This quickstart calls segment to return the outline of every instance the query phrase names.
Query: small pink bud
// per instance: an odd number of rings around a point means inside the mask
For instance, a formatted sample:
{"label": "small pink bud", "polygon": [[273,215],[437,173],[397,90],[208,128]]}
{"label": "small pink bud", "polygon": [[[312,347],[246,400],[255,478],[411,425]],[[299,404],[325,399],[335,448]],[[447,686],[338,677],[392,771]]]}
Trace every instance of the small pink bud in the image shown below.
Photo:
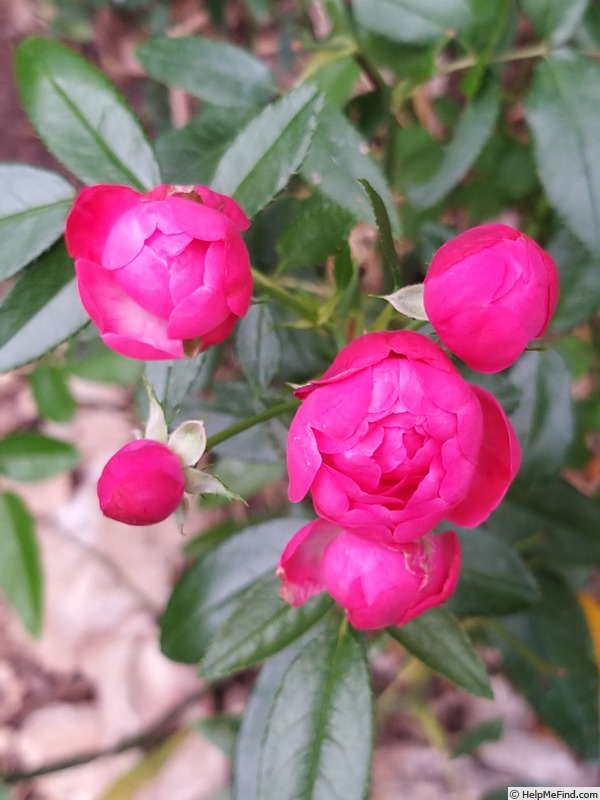
{"label": "small pink bud", "polygon": [[152,440],[142,439],[129,443],[120,449],[106,464],[99,479],[97,489],[101,509],[105,516],[130,525],[150,525],[164,520],[176,510],[183,498],[185,478],[179,458],[165,445]]}

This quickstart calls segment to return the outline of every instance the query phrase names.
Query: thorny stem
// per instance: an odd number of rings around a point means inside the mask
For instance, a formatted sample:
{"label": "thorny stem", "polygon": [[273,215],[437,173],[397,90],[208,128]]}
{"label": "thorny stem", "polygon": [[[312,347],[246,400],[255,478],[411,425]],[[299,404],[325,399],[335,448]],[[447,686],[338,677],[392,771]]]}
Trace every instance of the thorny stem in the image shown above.
{"label": "thorny stem", "polygon": [[54,761],[33,769],[18,769],[2,774],[0,778],[6,782],[12,784],[86,764],[99,759],[123,753],[131,749],[156,746],[172,735],[171,725],[188,707],[204,697],[214,689],[214,685],[208,685],[187,695],[155,722],[140,732],[122,739],[113,745],[103,749],[86,751],[71,757]]}
{"label": "thorny stem", "polygon": [[279,416],[289,411],[295,411],[299,405],[299,401],[294,399],[280,403],[228,427],[221,431],[213,435],[207,439],[206,450],[208,451],[217,445],[238,434],[254,426],[277,416]]}

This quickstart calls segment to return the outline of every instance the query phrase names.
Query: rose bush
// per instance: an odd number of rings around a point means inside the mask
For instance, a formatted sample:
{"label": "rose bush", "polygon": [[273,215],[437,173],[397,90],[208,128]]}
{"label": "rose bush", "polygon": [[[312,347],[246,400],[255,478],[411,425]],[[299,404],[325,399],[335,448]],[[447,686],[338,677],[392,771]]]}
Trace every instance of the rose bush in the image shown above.
{"label": "rose bush", "polygon": [[443,343],[472,369],[486,373],[497,372],[511,365],[521,354],[529,342],[545,332],[557,304],[559,287],[558,274],[554,261],[538,244],[521,232],[503,224],[487,224],[470,229],[447,242],[435,253],[424,281],[424,305],[429,320]]}
{"label": "rose bush", "polygon": [[443,519],[469,527],[480,524],[500,502],[520,465],[520,448],[514,432],[497,400],[488,392],[465,381],[438,345],[418,333],[400,331],[367,333],[343,348],[322,378],[298,389],[295,394],[304,400],[290,426],[287,455],[290,500],[297,503],[310,490],[317,514],[355,534],[392,546],[424,535]]}
{"label": "rose bush", "polygon": [[354,535],[331,523],[319,519],[306,524],[290,541],[282,554],[277,571],[282,581],[281,596],[292,605],[300,605],[316,594],[326,590],[345,609],[348,620],[355,628],[370,629],[403,624],[429,608],[443,603],[453,592],[458,579],[460,566],[460,546],[456,536],[451,530],[438,535],[429,534],[415,541],[393,548]]}
{"label": "rose bush", "polygon": [[238,318],[247,314],[252,291],[252,280],[248,253],[240,233],[250,225],[246,215],[232,199],[202,186],[159,186],[144,195],[126,186],[99,185],[84,189],[77,198],[66,222],[66,242],[69,253],[75,260],[78,287],[82,303],[108,346],[126,356],[141,359],[170,359],[191,355],[223,340],[231,333]]}
{"label": "rose bush", "polygon": [[183,499],[185,480],[182,465],[177,455],[164,444],[149,439],[140,439],[127,444],[114,454],[105,466],[100,477],[97,488],[100,506],[105,516],[130,525],[147,525],[162,521],[175,511]]}

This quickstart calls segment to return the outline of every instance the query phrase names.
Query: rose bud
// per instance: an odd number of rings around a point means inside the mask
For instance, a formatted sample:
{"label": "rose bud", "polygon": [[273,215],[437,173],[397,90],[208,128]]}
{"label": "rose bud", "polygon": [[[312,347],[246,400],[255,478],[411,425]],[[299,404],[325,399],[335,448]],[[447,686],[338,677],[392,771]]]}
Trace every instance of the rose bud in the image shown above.
{"label": "rose bud", "polygon": [[441,348],[425,336],[409,331],[366,333],[342,349],[322,378],[298,389],[295,394],[303,400],[290,426],[287,451],[290,501],[299,502],[310,490],[316,514],[352,533],[393,547],[426,534],[445,518],[457,525],[472,527],[481,523],[500,503],[520,465],[520,449],[515,433],[499,403],[490,393],[465,381]]}
{"label": "rose bud", "polygon": [[238,318],[247,314],[252,292],[252,280],[248,253],[240,233],[250,225],[246,215],[232,199],[202,186],[159,186],[144,195],[126,186],[100,185],[84,189],[77,198],[66,222],[66,242],[69,253],[75,260],[77,284],[82,303],[108,346],[123,355],[144,360],[181,358],[186,354],[190,356],[228,338]]}
{"label": "rose bud", "polygon": [[424,282],[424,304],[429,320],[444,345],[474,370],[486,373],[493,373],[509,367],[522,353],[529,342],[545,332],[558,301],[559,285],[557,268],[552,258],[528,236],[510,227],[500,224],[487,224],[470,229],[446,243],[435,253]]}
{"label": "rose bud", "polygon": [[128,443],[112,456],[105,466],[99,479],[97,489],[100,506],[104,515],[111,518],[130,525],[148,525],[162,521],[172,514],[180,504],[183,498],[185,480],[182,465],[178,456],[162,443],[146,439],[142,439]]}
{"label": "rose bud", "polygon": [[346,611],[347,618],[355,628],[372,629],[393,625],[402,625],[429,608],[445,602],[455,589],[460,569],[460,546],[456,535],[451,530],[438,535],[428,534],[420,539],[392,548],[355,536],[339,527],[320,519],[309,523],[296,533],[284,550],[276,572],[282,580],[281,597],[292,605],[299,606],[321,591],[327,591]]}

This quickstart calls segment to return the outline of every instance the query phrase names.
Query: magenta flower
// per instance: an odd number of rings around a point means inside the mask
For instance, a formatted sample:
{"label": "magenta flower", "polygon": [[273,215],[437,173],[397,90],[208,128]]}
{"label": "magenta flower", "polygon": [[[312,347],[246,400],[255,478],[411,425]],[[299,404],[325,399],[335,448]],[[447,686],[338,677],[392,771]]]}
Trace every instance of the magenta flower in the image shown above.
{"label": "magenta flower", "polygon": [[294,606],[301,605],[314,595],[326,590],[345,610],[349,621],[355,628],[370,629],[403,624],[427,609],[445,602],[455,589],[460,569],[460,546],[456,536],[451,530],[438,535],[429,534],[418,540],[393,548],[355,536],[339,527],[319,519],[309,523],[299,530],[284,549],[276,572],[282,580],[281,597]]}
{"label": "magenta flower", "polygon": [[354,534],[392,547],[425,535],[443,519],[469,527],[481,524],[500,502],[520,466],[520,448],[513,429],[496,399],[489,392],[465,382],[443,350],[424,336],[410,331],[368,333],[342,349],[322,378],[298,389],[296,395],[303,399],[290,427],[287,456],[290,500],[298,503],[310,490],[317,515]]}
{"label": "magenta flower", "polygon": [[185,482],[183,469],[179,457],[164,444],[149,439],[142,439],[128,443],[112,456],[105,466],[99,479],[97,489],[100,506],[104,515],[130,525],[148,525],[162,521],[172,514],[182,501]]}
{"label": "magenta flower", "polygon": [[234,201],[203,186],[159,186],[144,195],[126,186],[100,185],[84,189],[75,202],[66,223],[66,240],[69,253],[75,260],[78,287],[82,303],[107,345],[123,355],[144,360],[178,358],[196,353],[224,340],[232,331],[238,318],[247,314],[252,292],[252,280],[248,253],[240,233],[250,225],[247,217]]}
{"label": "magenta flower", "polygon": [[434,256],[424,282],[424,304],[427,316],[443,344],[473,369],[485,373],[497,372],[511,365],[521,354],[529,342],[545,332],[558,301],[559,285],[557,268],[552,258],[529,237],[506,225],[490,224],[470,229],[443,245]]}

